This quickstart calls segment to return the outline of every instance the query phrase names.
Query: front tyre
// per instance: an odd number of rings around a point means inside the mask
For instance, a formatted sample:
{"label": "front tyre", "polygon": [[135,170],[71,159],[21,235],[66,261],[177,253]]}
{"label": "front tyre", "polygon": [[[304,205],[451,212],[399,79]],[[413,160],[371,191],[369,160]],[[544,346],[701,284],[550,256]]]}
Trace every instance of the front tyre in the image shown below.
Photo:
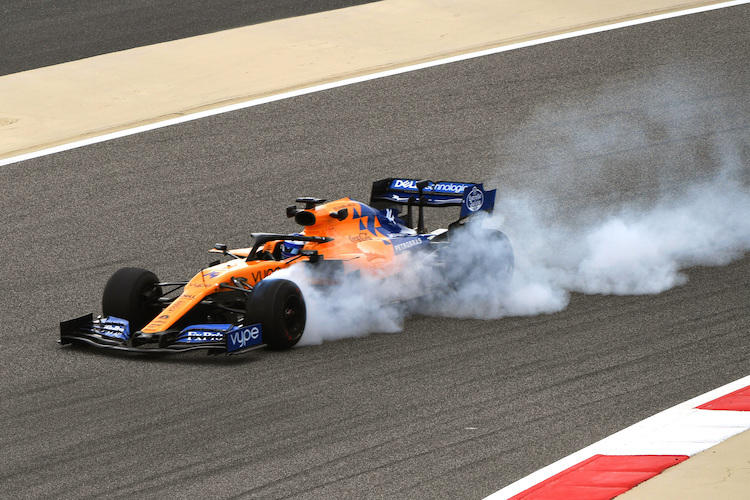
{"label": "front tyre", "polygon": [[104,316],[112,316],[129,321],[131,333],[140,330],[156,316],[160,310],[157,300],[161,295],[161,289],[158,285],[159,281],[155,274],[144,269],[136,268],[122,268],[115,272],[106,283],[102,299],[102,311]]}
{"label": "front tyre", "polygon": [[289,280],[279,279],[262,280],[256,284],[247,302],[245,325],[260,323],[262,327],[262,333],[265,344],[271,349],[280,350],[290,349],[299,341],[304,331],[306,320],[306,308],[303,296],[298,286]]}

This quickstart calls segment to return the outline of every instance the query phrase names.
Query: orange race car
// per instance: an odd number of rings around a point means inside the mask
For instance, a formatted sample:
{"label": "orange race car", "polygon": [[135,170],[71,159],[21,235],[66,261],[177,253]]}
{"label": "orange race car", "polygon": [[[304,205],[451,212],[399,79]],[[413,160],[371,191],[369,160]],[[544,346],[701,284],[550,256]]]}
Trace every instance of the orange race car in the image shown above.
{"label": "orange race car", "polygon": [[[226,245],[218,244],[211,250],[230,258],[226,262],[215,261],[188,281],[161,282],[153,272],[137,268],[123,268],[115,272],[103,288],[102,314],[96,318],[91,314],[60,323],[60,344],[83,343],[118,350],[145,352],[177,352],[204,348],[210,353],[239,353],[265,346],[276,349],[289,349],[298,342],[305,330],[306,308],[303,294],[293,281],[273,277],[275,272],[291,266],[304,266],[321,286],[334,283],[343,276],[367,275],[385,279],[402,271],[406,256],[417,254],[433,256],[434,271],[450,283],[452,264],[446,256],[456,234],[471,215],[494,208],[495,190],[485,191],[482,184],[389,178],[374,182],[369,205],[345,198],[330,202],[315,198],[298,198],[295,205],[287,208],[287,215],[305,229],[295,234],[253,233],[253,247],[228,250]],[[448,228],[427,232],[424,223],[425,207],[460,206],[460,218]],[[513,252],[507,237],[496,229],[491,236],[496,245],[495,256],[505,273],[513,271]],[[406,214],[398,214],[406,206]]]}

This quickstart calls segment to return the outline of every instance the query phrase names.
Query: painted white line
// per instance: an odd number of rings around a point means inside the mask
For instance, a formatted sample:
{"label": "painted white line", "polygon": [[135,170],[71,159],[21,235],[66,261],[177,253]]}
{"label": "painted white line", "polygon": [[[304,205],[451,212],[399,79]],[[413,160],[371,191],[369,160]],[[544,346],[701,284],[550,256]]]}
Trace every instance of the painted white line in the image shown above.
{"label": "painted white line", "polygon": [[663,411],[576,452],[517,481],[489,496],[484,500],[498,500],[510,498],[595,455],[685,455],[692,456],[750,428],[750,412],[744,411],[710,410],[700,410],[696,407],[742,388],[750,386],[750,375]]}
{"label": "painted white line", "polygon": [[750,0],[734,0],[726,2],[643,18],[561,34],[538,39],[484,50],[404,67],[301,89],[190,114],[180,117],[90,138],[0,160],[0,166],[6,165],[120,138],[211,116],[322,91],[437,66],[528,47],[647,23],[750,3]]}

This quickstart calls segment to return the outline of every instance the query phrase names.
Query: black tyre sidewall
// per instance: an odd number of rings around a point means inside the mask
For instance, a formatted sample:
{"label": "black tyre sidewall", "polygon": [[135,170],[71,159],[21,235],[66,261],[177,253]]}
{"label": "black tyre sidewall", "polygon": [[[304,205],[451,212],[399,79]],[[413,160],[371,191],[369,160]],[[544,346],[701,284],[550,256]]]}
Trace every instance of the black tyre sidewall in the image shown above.
{"label": "black tyre sidewall", "polygon": [[[478,278],[471,275],[475,268],[480,270],[483,277],[486,277],[487,270],[494,271],[490,277],[496,282],[508,282],[513,274],[515,263],[513,248],[509,239],[501,230],[485,228],[470,234],[469,229],[462,227],[449,232],[449,241],[441,256],[446,265],[444,273],[444,277],[447,283],[454,288],[459,288],[466,280]],[[478,258],[494,261],[494,265],[484,266],[479,264]],[[467,248],[456,245],[468,245],[474,248]]]}
{"label": "black tyre sidewall", "polygon": [[159,308],[148,300],[149,295],[156,297],[161,295],[158,285],[159,281],[154,273],[144,269],[136,268],[122,268],[115,272],[106,283],[102,298],[102,311],[104,316],[112,316],[128,320],[130,324],[130,331],[134,332],[141,329],[159,312]]}
{"label": "black tyre sidewall", "polygon": [[[298,286],[292,281],[280,279],[273,279],[260,281],[254,288],[248,300],[245,321],[245,325],[260,323],[264,342],[269,348],[279,350],[290,349],[299,341],[303,333],[306,322],[306,309],[304,299]],[[289,328],[285,316],[285,312],[288,306],[294,306],[297,321],[292,329]]]}

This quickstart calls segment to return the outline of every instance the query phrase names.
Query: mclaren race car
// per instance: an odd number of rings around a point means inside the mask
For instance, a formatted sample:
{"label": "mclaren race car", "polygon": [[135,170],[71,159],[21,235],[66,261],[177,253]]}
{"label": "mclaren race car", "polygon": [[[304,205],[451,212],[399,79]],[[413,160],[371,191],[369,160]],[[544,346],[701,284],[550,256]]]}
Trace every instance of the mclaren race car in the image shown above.
{"label": "mclaren race car", "polygon": [[[114,273],[104,287],[101,316],[90,314],[60,323],[60,344],[83,343],[116,350],[143,352],[179,352],[200,349],[213,353],[235,354],[263,347],[288,350],[299,341],[305,329],[306,307],[302,292],[295,282],[273,276],[277,271],[294,266],[305,266],[322,283],[331,282],[344,275],[365,274],[382,277],[402,272],[401,256],[417,253],[434,255],[435,272],[450,279],[450,249],[454,235],[474,214],[493,210],[495,190],[485,190],[481,183],[449,182],[390,178],[374,182],[369,205],[346,198],[330,202],[316,198],[297,198],[296,204],[287,208],[286,214],[304,229],[294,234],[253,233],[253,247],[231,250],[219,243],[210,251],[222,254],[229,260],[213,262],[187,281],[161,282],[153,272],[138,268],[122,268]],[[425,207],[452,207],[460,207],[460,218],[447,228],[428,232],[425,228]],[[496,253],[506,273],[513,269],[513,251],[505,235],[495,230],[491,237],[501,245]]]}

